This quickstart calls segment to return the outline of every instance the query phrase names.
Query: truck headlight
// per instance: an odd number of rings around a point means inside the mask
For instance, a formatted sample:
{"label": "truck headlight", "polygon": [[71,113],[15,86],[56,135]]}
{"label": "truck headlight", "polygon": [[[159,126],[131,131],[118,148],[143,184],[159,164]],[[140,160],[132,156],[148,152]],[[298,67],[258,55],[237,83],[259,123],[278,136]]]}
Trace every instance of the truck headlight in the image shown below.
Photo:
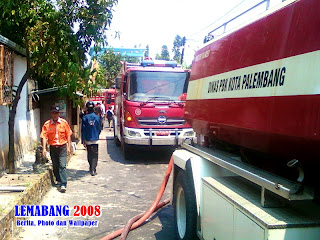
{"label": "truck headlight", "polygon": [[189,131],[184,133],[184,137],[193,137],[194,135],[194,131]]}
{"label": "truck headlight", "polygon": [[133,120],[132,116],[131,116],[130,112],[126,111],[125,114],[125,120],[128,122],[132,122]]}
{"label": "truck headlight", "polygon": [[128,135],[131,137],[141,137],[141,134],[138,132],[130,130],[128,130]]}

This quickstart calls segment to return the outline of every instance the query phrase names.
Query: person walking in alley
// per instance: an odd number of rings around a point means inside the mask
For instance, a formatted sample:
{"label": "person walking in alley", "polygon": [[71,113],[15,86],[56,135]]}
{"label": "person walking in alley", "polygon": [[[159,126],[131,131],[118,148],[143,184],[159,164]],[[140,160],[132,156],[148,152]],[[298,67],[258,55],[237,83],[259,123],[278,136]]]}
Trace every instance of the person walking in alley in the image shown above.
{"label": "person walking in alley", "polygon": [[96,169],[98,161],[98,146],[99,136],[102,128],[100,117],[95,114],[94,111],[94,104],[92,101],[88,101],[90,102],[87,102],[86,106],[88,113],[83,117],[82,121],[81,130],[82,134],[81,137],[82,143],[87,149],[87,159],[89,163],[89,170],[91,175],[93,176],[97,175]]}
{"label": "person walking in alley", "polygon": [[106,102],[103,100],[100,106],[102,110],[103,124],[104,127],[104,120],[106,112],[106,107],[104,103]]}
{"label": "person walking in alley", "polygon": [[108,122],[109,127],[109,131],[111,131],[113,117],[114,113],[113,114],[112,108],[110,105],[109,108],[106,113],[106,115]]}
{"label": "person walking in alley", "polygon": [[51,145],[50,146],[50,155],[52,162],[54,175],[61,192],[65,192],[67,185],[67,170],[66,172],[67,157],[71,152],[71,138],[72,132],[70,127],[67,121],[60,117],[60,111],[59,106],[51,106],[51,119],[45,122],[42,128],[41,135],[43,147],[43,156],[46,157],[47,153],[47,144]]}
{"label": "person walking in alley", "polygon": [[94,111],[97,116],[99,116],[101,125],[102,130],[103,128],[104,121],[103,121],[105,113],[103,110],[103,108],[102,108],[100,103],[97,103],[95,107],[94,106]]}

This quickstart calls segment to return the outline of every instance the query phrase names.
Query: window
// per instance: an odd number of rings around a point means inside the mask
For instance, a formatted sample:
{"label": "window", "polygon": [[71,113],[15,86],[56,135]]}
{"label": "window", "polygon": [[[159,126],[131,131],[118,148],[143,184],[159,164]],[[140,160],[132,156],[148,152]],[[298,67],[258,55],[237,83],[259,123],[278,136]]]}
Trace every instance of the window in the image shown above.
{"label": "window", "polygon": [[12,51],[3,45],[0,45],[0,105],[6,105],[11,103],[13,99],[12,93],[13,77],[13,51]]}

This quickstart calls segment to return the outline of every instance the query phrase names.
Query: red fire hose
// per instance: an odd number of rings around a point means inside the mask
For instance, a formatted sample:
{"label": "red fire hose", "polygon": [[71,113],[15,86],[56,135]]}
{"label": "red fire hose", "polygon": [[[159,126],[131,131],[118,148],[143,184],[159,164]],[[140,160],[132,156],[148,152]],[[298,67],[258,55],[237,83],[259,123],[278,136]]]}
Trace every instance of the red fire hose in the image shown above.
{"label": "red fire hose", "polygon": [[[131,229],[131,227],[133,224],[135,222],[140,219],[140,218],[144,216],[145,213],[140,213],[142,214],[137,215],[129,220],[124,228],[120,237],[120,240],[125,240],[128,234]],[[159,203],[154,211],[154,212],[166,205],[170,202],[170,198],[167,199],[163,201],[164,202]]]}
{"label": "red fire hose", "polygon": [[125,239],[127,234],[129,231],[138,227],[148,219],[154,211],[162,207],[168,203],[169,201],[168,199],[163,202],[159,204],[161,198],[163,194],[165,189],[172,170],[173,162],[173,157],[171,157],[167,170],[157,195],[154,201],[150,207],[145,213],[141,214],[138,215],[129,220],[126,226],[126,227],[120,229],[102,238],[101,240],[110,240],[115,238],[125,231],[125,232],[122,236],[121,234],[121,239]]}

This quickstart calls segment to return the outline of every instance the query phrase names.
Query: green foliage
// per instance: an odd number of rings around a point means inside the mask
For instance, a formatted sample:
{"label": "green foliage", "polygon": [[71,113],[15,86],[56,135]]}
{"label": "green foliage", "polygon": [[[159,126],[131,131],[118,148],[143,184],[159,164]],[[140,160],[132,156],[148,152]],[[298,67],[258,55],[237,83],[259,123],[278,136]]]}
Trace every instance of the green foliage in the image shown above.
{"label": "green foliage", "polygon": [[75,91],[84,89],[90,83],[87,78],[89,75],[88,70],[83,68],[84,63],[86,59],[84,54],[89,48],[93,41],[97,44],[101,43],[105,41],[105,36],[104,32],[111,22],[112,16],[112,8],[118,0],[91,0],[83,1],[61,0],[54,1],[40,0],[24,0],[20,1],[12,0],[0,1],[0,12],[2,12],[2,17],[0,20],[0,34],[17,43],[27,50],[28,56],[28,67],[31,71],[30,77],[37,80],[42,87],[67,86],[67,94],[72,97]]}
{"label": "green foliage", "polygon": [[149,45],[146,46],[146,51],[145,51],[144,55],[145,59],[147,57],[149,57]]}
{"label": "green foliage", "polygon": [[5,207],[4,206],[0,206],[0,214],[1,216],[4,211]]}
{"label": "green foliage", "polygon": [[121,56],[114,53],[115,52],[111,49],[107,51],[102,55],[98,57],[99,67],[98,74],[96,78],[97,82],[103,83],[104,88],[108,88],[112,87],[115,83],[115,80],[118,75],[121,68],[121,64],[120,59],[121,61]]}
{"label": "green foliage", "polygon": [[176,35],[175,39],[174,39],[172,52],[174,53],[173,59],[179,63],[180,63],[181,59],[181,48],[183,44],[182,43],[182,38],[178,35]]}
{"label": "green foliage", "polygon": [[140,62],[140,57],[135,57],[129,56],[131,57],[127,56],[123,56],[122,55],[121,60],[132,63],[136,63]]}
{"label": "green foliage", "polygon": [[173,59],[178,63],[182,63],[183,59],[184,50],[184,46],[186,41],[186,38],[184,37],[181,38],[179,35],[176,35],[175,40],[174,38],[172,53],[173,51],[174,55]]}
{"label": "green foliage", "polygon": [[161,56],[158,52],[155,57],[156,61],[157,60],[161,59]]}
{"label": "green foliage", "polygon": [[160,56],[159,54],[156,55],[156,59],[161,60],[170,60],[170,56],[169,53],[168,48],[165,44],[164,46],[163,44],[162,49]]}
{"label": "green foliage", "polygon": [[185,69],[191,69],[192,67],[192,63],[188,65],[184,62],[183,61],[182,67]]}
{"label": "green foliage", "polygon": [[106,42],[106,37],[104,32],[111,23],[112,17],[112,9],[117,0],[88,0],[84,1],[64,0],[58,0],[59,10],[65,18],[69,26],[74,26],[76,23],[79,24],[79,29],[76,33],[77,40],[82,44],[83,49],[87,51],[90,47],[92,42],[101,43]]}

